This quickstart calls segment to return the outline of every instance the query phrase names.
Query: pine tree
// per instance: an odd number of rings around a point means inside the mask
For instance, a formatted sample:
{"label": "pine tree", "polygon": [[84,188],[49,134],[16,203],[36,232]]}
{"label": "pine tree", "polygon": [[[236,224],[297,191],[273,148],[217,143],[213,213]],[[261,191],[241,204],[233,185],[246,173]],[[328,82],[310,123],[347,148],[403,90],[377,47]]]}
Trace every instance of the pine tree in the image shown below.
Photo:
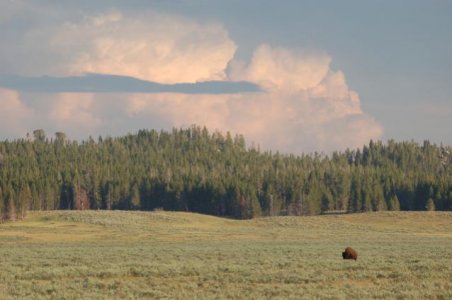
{"label": "pine tree", "polygon": [[399,211],[400,209],[400,204],[397,195],[393,195],[390,200],[388,204],[388,209],[392,211]]}
{"label": "pine tree", "polygon": [[136,183],[132,185],[132,186],[130,194],[130,200],[129,209],[135,210],[140,209],[141,203],[140,192],[137,184]]}
{"label": "pine tree", "polygon": [[437,146],[427,141],[422,145],[411,142],[371,142],[362,149],[336,152],[329,156],[319,154],[291,155],[261,151],[258,146],[247,147],[243,136],[217,132],[211,133],[205,128],[194,126],[188,129],[175,129],[171,132],[150,130],[140,130],[138,134],[112,138],[89,139],[81,142],[69,141],[63,133],[56,133],[54,141],[46,139],[44,131],[40,129],[33,132],[34,140],[29,138],[10,141],[0,141],[0,212],[3,217],[14,218],[23,214],[23,210],[92,208],[111,209],[135,209],[150,210],[161,207],[166,209],[190,211],[240,218],[248,218],[260,215],[306,215],[347,208],[348,212],[391,210],[426,210],[426,199],[431,199],[435,210],[452,210],[452,147]]}
{"label": "pine tree", "polygon": [[427,211],[435,211],[435,204],[432,198],[429,198],[426,203],[426,206],[425,207]]}
{"label": "pine tree", "polygon": [[4,207],[2,219],[5,220],[15,220],[17,215],[16,214],[15,199],[15,194],[11,186],[7,186],[3,194],[4,203],[3,207]]}

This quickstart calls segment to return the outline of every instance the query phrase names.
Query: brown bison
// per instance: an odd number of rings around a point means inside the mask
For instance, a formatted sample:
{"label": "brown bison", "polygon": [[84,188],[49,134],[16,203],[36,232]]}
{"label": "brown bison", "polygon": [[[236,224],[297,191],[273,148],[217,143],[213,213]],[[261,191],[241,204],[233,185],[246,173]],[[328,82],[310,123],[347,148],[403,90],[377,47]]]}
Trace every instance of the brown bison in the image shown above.
{"label": "brown bison", "polygon": [[350,247],[347,247],[343,253],[342,251],[342,255],[343,259],[354,259],[356,262],[358,255],[357,251]]}

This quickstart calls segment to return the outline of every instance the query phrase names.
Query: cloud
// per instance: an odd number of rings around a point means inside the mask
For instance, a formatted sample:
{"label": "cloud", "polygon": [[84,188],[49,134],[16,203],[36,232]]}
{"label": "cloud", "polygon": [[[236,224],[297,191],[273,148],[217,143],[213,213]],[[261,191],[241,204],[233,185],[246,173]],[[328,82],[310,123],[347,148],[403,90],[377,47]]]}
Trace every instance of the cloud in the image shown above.
{"label": "cloud", "polygon": [[27,130],[27,124],[29,119],[33,118],[33,113],[32,109],[22,102],[18,93],[18,92],[12,90],[6,89],[0,87],[0,136],[7,137],[15,137],[20,136],[24,137]]}
{"label": "cloud", "polygon": [[[324,72],[325,62],[324,54],[309,54],[313,57],[302,58],[298,61],[299,54],[286,57],[299,66],[295,70],[289,69],[277,73],[288,80],[281,87],[246,93],[226,94],[151,93],[23,93],[19,96],[16,92],[7,98],[14,99],[16,111],[33,111],[32,124],[49,132],[64,131],[72,138],[84,138],[88,136],[125,134],[143,128],[169,129],[173,127],[186,127],[195,124],[207,127],[211,130],[229,131],[233,133],[243,134],[250,143],[258,144],[263,149],[295,153],[319,151],[324,152],[360,147],[371,139],[381,139],[383,129],[374,119],[361,110],[359,95],[348,87],[343,72],[329,69]],[[322,78],[317,75],[309,76],[309,72],[296,75],[299,69],[304,69],[302,62],[306,62],[315,74],[324,74]],[[308,78],[310,83],[297,85],[303,78]],[[279,57],[276,52],[276,58],[267,55],[267,59],[278,61]],[[246,67],[242,70],[247,74],[251,73]],[[319,62],[318,68],[322,71],[316,70],[315,61]],[[266,75],[270,82],[275,79]],[[269,61],[268,66],[276,63]],[[35,128],[29,128],[30,132]]]}
{"label": "cloud", "polygon": [[280,47],[272,47],[265,44],[260,46],[256,49],[248,66],[244,66],[244,64],[235,62],[232,66],[231,77],[237,80],[245,80],[257,83],[270,91],[274,91],[295,92],[309,89],[317,86],[323,79],[329,71],[330,57],[324,54],[309,55],[302,52],[291,49]]}
{"label": "cloud", "polygon": [[359,147],[365,144],[371,139],[381,138],[382,128],[372,117],[363,113],[356,107],[351,109],[349,104],[337,103],[337,99],[318,99],[314,100],[307,95],[295,95],[290,97],[286,95],[267,93],[250,93],[234,95],[203,95],[165,94],[135,94],[126,100],[126,110],[129,118],[153,119],[157,117],[165,119],[167,124],[178,127],[185,127],[194,124],[204,125],[212,130],[229,131],[236,133],[244,134],[248,141],[260,145],[262,149],[295,153],[319,151],[329,152],[335,150]]}
{"label": "cloud", "polygon": [[39,19],[23,32],[16,32],[14,36],[10,35],[3,50],[0,50],[0,68],[2,72],[30,76],[48,75],[55,76],[67,76],[94,73],[122,75],[162,83],[192,82],[212,80],[222,80],[226,79],[225,70],[236,49],[235,43],[229,38],[228,33],[220,23],[203,23],[177,16],[148,12],[125,14],[118,10],[114,9],[106,13],[92,16],[88,15],[61,23],[49,24]]}
{"label": "cloud", "polygon": [[250,82],[218,81],[208,81],[193,83],[186,83],[164,84],[136,79],[137,78],[115,75],[93,74],[86,74],[81,76],[53,77],[48,76],[34,77],[29,77],[6,75],[0,77],[0,86],[27,92],[53,93],[74,92],[110,93],[114,92],[125,93],[163,93],[168,92],[194,94],[222,94],[259,91],[261,90],[259,86]]}
{"label": "cloud", "polygon": [[[31,116],[29,132],[36,128],[43,128],[49,133],[63,130],[71,138],[83,139],[89,136],[108,135],[118,135],[136,131],[141,128],[170,129],[174,127],[187,127],[195,124],[207,127],[211,130],[229,131],[233,133],[243,134],[249,142],[260,145],[262,149],[295,153],[319,151],[327,152],[363,146],[370,139],[381,138],[382,128],[372,117],[362,112],[359,106],[359,99],[352,90],[338,98],[322,96],[319,91],[305,91],[297,94],[289,94],[274,92],[262,92],[231,94],[200,94],[164,93],[147,94],[139,93],[59,93],[55,94],[39,93],[21,93],[22,101],[15,92],[13,108],[14,115]],[[0,122],[0,128],[14,128],[19,122],[12,125],[5,125],[8,121],[2,118]],[[325,79],[319,86],[324,85],[328,88],[329,79]],[[312,97],[311,92],[317,96]]]}
{"label": "cloud", "polygon": [[[214,22],[201,22],[175,15],[164,14],[151,11],[138,12],[131,10],[125,12],[115,9],[102,13],[71,12],[60,8],[61,16],[56,9],[37,9],[35,15],[29,14],[33,5],[19,0],[20,6],[7,8],[16,16],[20,16],[23,27],[17,29],[14,24],[18,17],[2,20],[0,30],[3,38],[0,50],[0,72],[4,79],[13,74],[23,79],[31,79],[32,88],[27,90],[24,82],[9,82],[9,87],[17,89],[20,93],[7,89],[0,90],[0,136],[22,135],[41,127],[48,132],[65,131],[70,138],[85,138],[90,135],[118,135],[144,128],[168,129],[195,124],[217,130],[243,134],[248,141],[259,144],[261,148],[293,153],[340,150],[349,147],[360,147],[371,139],[380,139],[384,130],[376,120],[361,110],[359,94],[348,87],[343,71],[330,69],[332,57],[320,51],[308,51],[262,44],[256,48],[249,62],[240,62],[233,58],[237,47],[222,24]],[[230,88],[234,81],[243,81],[250,86],[258,88],[231,94],[218,92],[223,88]],[[55,89],[41,89],[43,84],[54,85]],[[195,87],[201,88],[202,94],[191,93]],[[148,88],[157,88],[154,93],[148,93]],[[27,13],[20,12],[23,5]],[[93,72],[102,75],[85,75]],[[75,85],[80,89],[69,89]]]}
{"label": "cloud", "polygon": [[[240,62],[233,62],[231,68],[231,78],[245,80],[260,84],[267,92],[260,95],[248,110],[254,111],[251,118],[249,135],[266,148],[291,152],[312,151],[331,151],[335,149],[340,149],[360,147],[371,139],[380,139],[383,133],[383,128],[375,119],[361,111],[359,95],[348,87],[344,74],[340,71],[335,71],[330,68],[331,58],[324,53],[308,52],[280,47],[275,47],[265,44],[258,47],[252,57],[251,62],[247,65]],[[245,123],[242,128],[248,128]],[[241,118],[246,120],[246,115]]]}
{"label": "cloud", "polygon": [[49,120],[53,122],[57,128],[61,128],[61,130],[70,131],[70,133],[75,130],[79,131],[96,130],[102,123],[99,114],[99,112],[94,110],[94,103],[95,94],[83,93],[84,94],[70,93],[63,93],[61,94],[57,94],[49,112],[48,115]]}

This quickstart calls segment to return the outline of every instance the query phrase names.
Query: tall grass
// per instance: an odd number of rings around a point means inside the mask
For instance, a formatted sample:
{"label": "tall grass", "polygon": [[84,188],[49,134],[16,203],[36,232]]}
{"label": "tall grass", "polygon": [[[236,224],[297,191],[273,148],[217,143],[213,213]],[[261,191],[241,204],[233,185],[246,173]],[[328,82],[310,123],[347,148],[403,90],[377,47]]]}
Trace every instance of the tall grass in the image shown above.
{"label": "tall grass", "polygon": [[[452,297],[452,213],[378,213],[308,217],[286,217],[266,218],[244,221],[228,220],[188,213],[151,212],[64,211],[64,212],[32,212],[25,221],[0,224],[0,299],[130,299],[157,298],[180,299],[257,299],[274,298],[279,299],[326,298],[332,299],[353,298],[417,298],[446,299]],[[358,249],[359,255],[357,262],[342,260],[341,253],[347,245]]]}

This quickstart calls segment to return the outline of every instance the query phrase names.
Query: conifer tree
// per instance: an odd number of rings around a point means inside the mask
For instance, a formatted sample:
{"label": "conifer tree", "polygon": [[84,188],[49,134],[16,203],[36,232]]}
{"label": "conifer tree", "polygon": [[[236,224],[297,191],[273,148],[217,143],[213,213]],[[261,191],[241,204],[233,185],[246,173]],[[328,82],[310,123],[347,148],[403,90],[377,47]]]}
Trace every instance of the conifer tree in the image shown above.
{"label": "conifer tree", "polygon": [[432,198],[429,198],[426,203],[426,206],[425,207],[427,211],[435,211],[435,204]]}
{"label": "conifer tree", "polygon": [[399,211],[400,209],[400,204],[397,195],[393,195],[390,200],[388,204],[388,209],[392,211]]}
{"label": "conifer tree", "polygon": [[345,210],[351,212],[390,210],[426,210],[426,199],[431,199],[436,210],[452,210],[452,149],[443,145],[437,146],[427,141],[420,145],[414,142],[386,142],[372,141],[362,149],[336,152],[329,156],[317,153],[298,155],[264,152],[257,146],[247,147],[243,136],[217,132],[210,133],[206,128],[194,126],[187,129],[175,129],[171,131],[141,130],[136,134],[131,134],[121,137],[99,137],[97,141],[91,138],[84,141],[71,141],[61,132],[55,134],[55,139],[48,141],[42,128],[33,132],[34,140],[28,138],[9,141],[0,141],[0,212],[3,217],[13,218],[20,217],[24,209],[70,209],[83,208],[152,210],[158,208],[199,212],[229,217],[246,218],[286,214],[293,215],[319,214],[329,210]]}

